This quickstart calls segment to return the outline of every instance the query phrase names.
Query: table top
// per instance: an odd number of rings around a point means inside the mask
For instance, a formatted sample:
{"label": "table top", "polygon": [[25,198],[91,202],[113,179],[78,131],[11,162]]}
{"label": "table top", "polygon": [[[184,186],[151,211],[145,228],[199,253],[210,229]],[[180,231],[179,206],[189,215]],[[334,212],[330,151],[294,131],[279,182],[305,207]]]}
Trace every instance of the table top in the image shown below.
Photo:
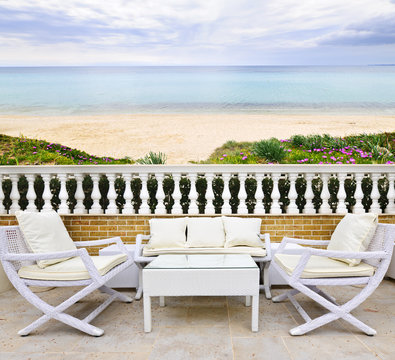
{"label": "table top", "polygon": [[240,254],[226,254],[222,255],[206,254],[197,254],[187,255],[176,254],[172,255],[160,255],[144,268],[147,269],[226,269],[257,268],[257,265],[250,255]]}

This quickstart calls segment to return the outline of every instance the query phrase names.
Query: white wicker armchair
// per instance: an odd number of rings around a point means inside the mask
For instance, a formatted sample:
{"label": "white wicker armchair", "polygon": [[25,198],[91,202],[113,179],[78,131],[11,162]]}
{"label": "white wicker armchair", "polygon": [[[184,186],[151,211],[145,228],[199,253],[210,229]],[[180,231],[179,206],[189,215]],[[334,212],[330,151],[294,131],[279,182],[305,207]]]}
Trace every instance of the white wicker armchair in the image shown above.
{"label": "white wicker armchair", "polygon": [[[38,319],[17,333],[20,335],[25,336],[38,327],[53,318],[93,336],[100,336],[105,332],[89,323],[116,299],[126,302],[132,302],[132,298],[118,292],[104,285],[109,280],[132,264],[133,260],[119,237],[109,239],[93,241],[75,242],[76,247],[106,245],[112,243],[116,243],[124,258],[108,259],[105,270],[99,269],[95,264],[98,257],[103,261],[103,256],[89,256],[85,248],[61,252],[45,253],[31,253],[27,246],[19,226],[0,227],[0,257],[4,270],[12,284],[25,299],[45,314]],[[33,273],[25,277],[20,276],[20,270],[34,268],[36,260],[58,259],[67,257],[77,257],[81,259],[79,279],[73,280],[66,280],[64,274],[59,277],[55,270],[50,273],[52,280],[44,280]],[[82,320],[67,314],[63,312],[81,299],[97,289],[110,295],[108,299]],[[29,289],[29,286],[56,287],[83,286],[83,288],[68,299],[57,306],[49,305]]]}
{"label": "white wicker armchair", "polygon": [[[352,252],[334,251],[305,247],[301,250],[299,255],[286,255],[286,246],[289,242],[304,245],[327,245],[329,241],[304,240],[288,238],[284,238],[272,262],[272,266],[276,268],[293,289],[273,298],[273,302],[279,302],[288,298],[305,321],[305,323],[290,330],[290,335],[302,335],[337,319],[341,318],[358,328],[368,335],[375,335],[376,331],[353,316],[349,313],[358,306],[372,294],[384,278],[390,262],[394,245],[395,233],[395,225],[385,224],[379,224],[366,252]],[[344,304],[339,305],[334,298],[317,287],[324,286],[365,285],[358,294]],[[302,293],[326,308],[329,312],[312,320],[294,297],[297,293]],[[349,266],[331,258],[362,259],[361,264],[357,266]],[[331,270],[325,273],[329,266]]]}

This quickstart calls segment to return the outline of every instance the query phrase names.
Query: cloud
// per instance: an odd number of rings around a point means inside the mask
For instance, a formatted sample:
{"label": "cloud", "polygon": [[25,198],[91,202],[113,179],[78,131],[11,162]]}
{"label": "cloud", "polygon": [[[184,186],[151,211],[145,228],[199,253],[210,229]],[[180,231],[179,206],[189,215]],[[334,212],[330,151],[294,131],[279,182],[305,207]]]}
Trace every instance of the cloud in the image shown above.
{"label": "cloud", "polygon": [[45,58],[73,62],[71,54],[75,55],[74,62],[96,63],[97,56],[102,53],[102,58],[110,59],[112,53],[115,59],[110,63],[126,63],[139,64],[143,61],[151,61],[161,64],[190,63],[216,63],[238,61],[260,63],[266,59],[288,59],[290,55],[305,50],[306,54],[312,49],[320,50],[324,47],[335,46],[338,52],[341,46],[365,46],[372,47],[394,43],[395,1],[385,0],[321,0],[274,0],[262,1],[240,0],[148,0],[144,1],[106,0],[3,0],[0,4],[0,48],[5,56],[0,56],[0,64],[26,59],[37,64]]}

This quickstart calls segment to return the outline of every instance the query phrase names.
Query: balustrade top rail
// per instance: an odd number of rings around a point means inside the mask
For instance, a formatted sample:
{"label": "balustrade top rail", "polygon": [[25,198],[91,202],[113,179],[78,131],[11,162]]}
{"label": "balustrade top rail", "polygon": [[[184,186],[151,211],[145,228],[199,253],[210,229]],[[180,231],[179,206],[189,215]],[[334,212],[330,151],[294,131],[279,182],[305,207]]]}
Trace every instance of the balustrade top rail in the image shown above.
{"label": "balustrade top rail", "polygon": [[356,213],[371,212],[395,213],[395,192],[394,188],[395,172],[395,165],[288,165],[284,164],[272,165],[200,165],[123,165],[61,166],[0,166],[0,213],[13,213],[19,209],[34,211],[43,211],[54,209],[61,213],[122,214],[256,214],[341,213],[352,212]]}

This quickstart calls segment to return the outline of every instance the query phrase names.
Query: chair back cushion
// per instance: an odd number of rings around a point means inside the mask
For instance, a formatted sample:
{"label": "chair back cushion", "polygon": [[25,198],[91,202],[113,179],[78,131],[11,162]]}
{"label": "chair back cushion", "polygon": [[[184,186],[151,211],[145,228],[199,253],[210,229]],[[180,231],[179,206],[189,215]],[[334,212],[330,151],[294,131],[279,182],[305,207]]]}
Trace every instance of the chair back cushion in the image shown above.
{"label": "chair back cushion", "polygon": [[[364,214],[348,214],[340,221],[335,230],[328,245],[327,250],[334,251],[361,252],[366,251],[377,227],[378,215],[371,213]],[[360,259],[343,259],[339,258],[338,260],[345,262],[352,266],[358,265],[361,261]]]}
{"label": "chair back cushion", "polygon": [[152,219],[149,221],[150,227],[150,231],[151,237],[147,246],[148,248],[152,249],[175,248],[184,248],[186,240],[186,234],[187,218],[167,219]]}
{"label": "chair back cushion", "polygon": [[258,247],[263,247],[264,245],[259,236],[261,227],[261,219],[257,218],[250,218],[228,217],[222,217],[225,233],[225,247],[243,246]]}
{"label": "chair back cushion", "polygon": [[214,218],[203,217],[199,218],[188,218],[187,235],[187,240],[186,247],[198,248],[215,247],[217,248],[224,247],[225,240],[225,236],[223,224],[221,217]]}
{"label": "chair back cushion", "polygon": [[[63,223],[58,213],[54,211],[42,212],[38,212],[16,211],[16,217],[27,244],[33,253],[45,253],[75,250],[76,248]],[[37,261],[37,265],[41,268],[69,259],[68,257],[59,259],[41,260]]]}

